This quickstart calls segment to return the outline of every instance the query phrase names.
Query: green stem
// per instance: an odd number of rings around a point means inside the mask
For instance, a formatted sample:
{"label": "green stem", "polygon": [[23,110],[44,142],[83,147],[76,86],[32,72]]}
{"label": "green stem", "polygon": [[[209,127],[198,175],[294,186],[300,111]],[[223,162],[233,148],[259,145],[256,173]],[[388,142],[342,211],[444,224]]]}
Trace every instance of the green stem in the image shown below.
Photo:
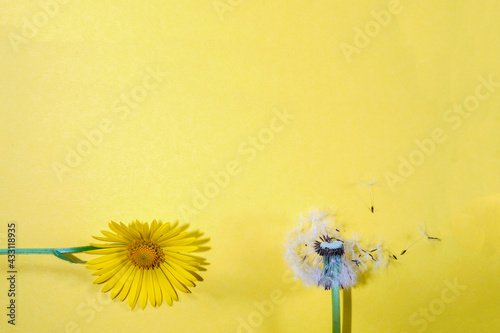
{"label": "green stem", "polygon": [[339,290],[339,286],[337,283],[336,285],[332,285],[331,292],[332,290],[332,332],[335,333],[339,333],[341,332],[340,327],[340,309]]}
{"label": "green stem", "polygon": [[[83,263],[87,262],[82,260],[71,254],[81,252],[98,249],[97,247],[91,246],[80,246],[82,247],[58,248],[46,248],[24,249],[0,249],[0,255],[4,255],[31,254],[51,254],[63,260],[73,263]],[[8,251],[14,251],[13,253]]]}
{"label": "green stem", "polygon": [[[340,298],[339,291],[340,287],[338,283],[334,283],[331,288],[332,294],[332,333],[341,333],[340,318]],[[336,255],[331,259],[335,261],[334,262],[335,275],[338,280],[340,273],[340,259],[341,261],[340,255]]]}
{"label": "green stem", "polygon": [[[332,305],[332,333],[341,333],[340,318],[340,298],[339,291],[340,287],[338,282],[336,283],[334,282],[339,280],[340,270],[340,255],[336,255],[332,256],[324,256],[324,274],[330,277],[332,281],[331,285]],[[331,261],[333,261],[333,271],[328,271]]]}

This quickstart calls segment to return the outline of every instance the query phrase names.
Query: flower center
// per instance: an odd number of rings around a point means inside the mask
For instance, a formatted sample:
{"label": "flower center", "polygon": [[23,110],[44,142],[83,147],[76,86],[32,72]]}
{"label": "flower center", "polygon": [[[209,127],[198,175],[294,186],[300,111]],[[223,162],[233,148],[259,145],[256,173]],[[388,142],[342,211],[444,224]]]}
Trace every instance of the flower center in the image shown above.
{"label": "flower center", "polygon": [[136,266],[141,269],[149,269],[158,268],[164,261],[165,254],[159,245],[150,241],[140,240],[142,241],[137,241],[128,247],[128,251],[127,256],[130,261]]}

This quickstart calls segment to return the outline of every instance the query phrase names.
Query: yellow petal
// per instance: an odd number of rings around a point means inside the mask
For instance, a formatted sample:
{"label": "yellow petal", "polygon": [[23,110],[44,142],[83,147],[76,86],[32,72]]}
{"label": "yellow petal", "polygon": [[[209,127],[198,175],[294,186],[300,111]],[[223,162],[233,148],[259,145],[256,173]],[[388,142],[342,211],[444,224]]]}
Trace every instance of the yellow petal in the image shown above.
{"label": "yellow petal", "polygon": [[154,242],[157,242],[157,239],[164,235],[166,231],[170,228],[170,223],[168,222],[169,223],[162,224],[156,231],[152,236],[151,240]]}
{"label": "yellow petal", "polygon": [[140,299],[140,305],[142,309],[145,309],[147,303],[148,295],[149,284],[149,280],[148,276],[150,272],[150,270],[143,270],[142,286],[141,289],[139,297]]}
{"label": "yellow petal", "polygon": [[[123,262],[116,266],[112,269],[101,275],[92,283],[96,284],[100,284],[109,280],[114,281],[114,282],[111,287],[115,285],[113,284],[116,283],[116,279],[110,279],[115,275],[124,267],[127,262],[128,261],[123,261]],[[104,290],[103,288],[103,292],[107,292],[109,289]]]}
{"label": "yellow petal", "polygon": [[168,240],[169,242],[185,238],[187,234],[187,232],[183,232],[173,235],[166,236],[167,234],[161,237],[158,241],[158,243],[162,243],[167,241]]}
{"label": "yellow petal", "polygon": [[177,264],[183,268],[189,271],[196,271],[197,269],[196,267],[191,265],[185,261],[179,260],[175,258],[170,255],[170,252],[167,252],[165,259],[168,262],[173,262]]}
{"label": "yellow petal", "polygon": [[87,265],[85,268],[99,271],[106,268],[110,266],[115,266],[120,264],[124,258],[121,256],[122,257],[118,258],[108,261],[96,264],[91,265]]}
{"label": "yellow petal", "polygon": [[158,278],[157,273],[158,269],[154,269],[151,273],[153,280],[154,289],[155,293],[155,303],[157,307],[161,305],[162,303],[162,293],[160,284]]}
{"label": "yellow petal", "polygon": [[114,254],[110,254],[95,258],[87,262],[87,265],[94,265],[117,259],[118,258],[122,257],[124,255],[121,253],[112,253]]}
{"label": "yellow petal", "polygon": [[122,266],[121,266],[120,270],[115,273],[117,274],[112,275],[103,287],[101,291],[104,293],[107,292],[113,288],[120,279],[127,271],[129,267],[128,266],[129,263],[126,263]]}
{"label": "yellow petal", "polygon": [[111,221],[108,225],[109,225],[110,229],[116,233],[117,234],[125,238],[129,241],[133,241],[135,238],[133,235],[128,232],[128,227],[127,229],[123,229],[120,225],[115,222]]}
{"label": "yellow petal", "polygon": [[172,246],[181,246],[188,245],[194,242],[195,240],[195,238],[193,237],[191,238],[187,238],[175,240],[170,239],[164,242],[164,243],[168,243],[165,245]]}
{"label": "yellow petal", "polygon": [[194,287],[195,285],[193,281],[196,279],[189,273],[189,272],[173,262],[167,262],[167,267],[170,266],[169,269],[172,274],[182,283],[187,286]]}
{"label": "yellow petal", "polygon": [[120,226],[122,229],[126,229],[130,234],[134,236],[134,239],[140,239],[141,237],[140,233],[134,228],[133,227],[129,227],[121,222],[120,221]]}
{"label": "yellow petal", "polygon": [[120,295],[120,300],[123,302],[128,295],[129,295],[132,283],[133,283],[137,269],[136,266],[132,265],[133,267],[132,271],[131,271],[129,276],[125,282],[125,283],[119,295]]}
{"label": "yellow petal", "polygon": [[164,252],[165,251],[178,252],[192,252],[197,250],[199,248],[195,246],[171,246],[173,247],[166,246],[168,247],[163,247]]}
{"label": "yellow petal", "polygon": [[117,297],[120,293],[128,293],[129,289],[127,290],[124,289],[124,285],[125,285],[127,281],[131,279],[135,267],[132,263],[128,262],[126,266],[125,271],[119,278],[117,282],[113,288],[111,292],[111,298],[113,299]]}
{"label": "yellow petal", "polygon": [[136,220],[135,224],[132,225],[132,227],[133,227],[140,233],[141,237],[141,239],[144,235],[143,234],[143,230],[142,223],[138,220]]}
{"label": "yellow petal", "polygon": [[111,264],[106,265],[102,267],[97,268],[96,270],[97,271],[91,274],[93,275],[101,275],[105,274],[110,271],[122,264],[124,262],[128,261],[128,260],[125,256],[124,258],[117,260]]}
{"label": "yellow petal", "polygon": [[183,254],[190,257],[197,261],[198,264],[203,265],[208,265],[210,264],[206,262],[206,258],[194,255],[190,253],[186,254]]}
{"label": "yellow petal", "polygon": [[115,241],[117,240],[110,239],[106,237],[95,236],[91,236],[95,239],[106,242],[117,242],[117,245],[121,245],[128,244],[128,242],[120,240],[121,241]]}
{"label": "yellow petal", "polygon": [[153,220],[150,226],[150,237],[155,233],[158,227],[158,222],[155,220]]}
{"label": "yellow petal", "polygon": [[107,254],[118,253],[120,252],[125,254],[126,248],[127,247],[112,247],[108,248],[98,249],[87,251],[88,254]]}
{"label": "yellow petal", "polygon": [[162,264],[161,266],[160,266],[163,272],[171,283],[172,283],[173,286],[183,292],[187,293],[191,293],[189,289],[175,277],[169,269],[167,265]]}
{"label": "yellow petal", "polygon": [[154,307],[156,307],[155,291],[155,287],[159,287],[157,286],[155,286],[154,283],[152,274],[152,270],[147,270],[148,272],[146,275],[148,281],[147,286],[148,293],[148,297],[150,304]]}
{"label": "yellow petal", "polygon": [[179,236],[180,235],[182,239],[185,236],[180,233],[178,229],[175,229],[173,228],[167,232],[157,239],[157,243],[160,243],[165,241]]}
{"label": "yellow petal", "polygon": [[143,235],[144,239],[149,240],[150,235],[150,231],[149,228],[148,223],[144,223],[143,226]]}
{"label": "yellow petal", "polygon": [[169,305],[172,305],[172,299],[173,299],[178,302],[178,295],[173,286],[161,268],[155,270],[156,273],[159,281],[163,296]]}
{"label": "yellow petal", "polygon": [[111,232],[104,230],[102,230],[101,233],[106,237],[112,241],[114,242],[123,243],[128,243],[127,240],[127,239],[120,235],[117,235]]}
{"label": "yellow petal", "polygon": [[[90,245],[95,247],[102,248],[119,248],[126,249],[128,245],[124,244],[113,243],[113,244],[92,243],[91,243],[90,244]],[[91,253],[89,252],[93,250],[88,250],[90,251],[86,251],[86,253]]]}
{"label": "yellow petal", "polygon": [[168,251],[167,253],[168,255],[177,259],[184,262],[189,263],[197,263],[199,262],[197,259],[192,256],[188,254],[180,254],[182,253]]}
{"label": "yellow petal", "polygon": [[136,269],[135,275],[131,285],[128,302],[132,310],[133,310],[137,302],[139,295],[141,291],[143,274],[143,270],[141,269]]}

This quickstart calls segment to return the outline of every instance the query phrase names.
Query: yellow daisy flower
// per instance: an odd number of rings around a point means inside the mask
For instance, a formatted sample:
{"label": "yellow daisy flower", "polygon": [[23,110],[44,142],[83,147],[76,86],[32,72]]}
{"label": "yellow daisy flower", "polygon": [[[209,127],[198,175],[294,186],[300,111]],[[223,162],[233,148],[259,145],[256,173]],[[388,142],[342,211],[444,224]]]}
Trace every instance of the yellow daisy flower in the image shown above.
{"label": "yellow daisy flower", "polygon": [[191,293],[188,287],[195,287],[195,282],[204,280],[195,272],[207,270],[201,266],[207,265],[204,258],[193,255],[194,252],[207,251],[209,247],[203,246],[209,239],[200,237],[204,235],[198,231],[185,232],[189,225],[183,225],[158,222],[154,219],[151,224],[137,221],[127,226],[122,223],[110,222],[109,226],[112,232],[103,230],[104,237],[93,237],[107,244],[90,244],[98,249],[88,251],[85,253],[103,255],[86,263],[88,269],[97,270],[92,275],[99,276],[93,283],[98,284],[105,284],[102,289],[103,293],[111,291],[111,299],[119,297],[122,302],[128,297],[128,303],[131,309],[134,309],[138,300],[142,309],[146,308],[147,300],[154,307],[160,306],[164,300],[171,306],[174,301],[179,301],[178,292]]}

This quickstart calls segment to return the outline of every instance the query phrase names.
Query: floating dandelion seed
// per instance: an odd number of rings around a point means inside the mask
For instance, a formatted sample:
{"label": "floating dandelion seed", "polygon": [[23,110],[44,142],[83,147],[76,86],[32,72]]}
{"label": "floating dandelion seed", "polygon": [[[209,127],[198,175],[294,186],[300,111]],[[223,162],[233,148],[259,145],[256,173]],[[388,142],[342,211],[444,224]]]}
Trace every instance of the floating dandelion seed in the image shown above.
{"label": "floating dandelion seed", "polygon": [[427,235],[426,231],[426,227],[422,221],[422,224],[420,228],[418,230],[421,234],[422,235],[405,249],[401,252],[401,255],[404,255],[410,247],[411,247],[423,238],[427,238],[429,240],[441,241],[441,239]]}
{"label": "floating dandelion seed", "polygon": [[371,201],[370,210],[373,212],[371,213],[375,213],[375,209],[373,199],[373,195],[372,184],[373,186],[376,182],[375,181],[368,183],[362,185],[368,186],[368,190],[370,193],[370,203]]}
{"label": "floating dandelion seed", "polygon": [[372,213],[374,213],[374,198],[372,189],[372,185],[376,184],[377,181],[373,180],[375,181],[367,182],[368,183],[363,182],[359,182],[361,185],[366,186],[368,187],[370,196],[370,200],[371,204],[369,208]]}

